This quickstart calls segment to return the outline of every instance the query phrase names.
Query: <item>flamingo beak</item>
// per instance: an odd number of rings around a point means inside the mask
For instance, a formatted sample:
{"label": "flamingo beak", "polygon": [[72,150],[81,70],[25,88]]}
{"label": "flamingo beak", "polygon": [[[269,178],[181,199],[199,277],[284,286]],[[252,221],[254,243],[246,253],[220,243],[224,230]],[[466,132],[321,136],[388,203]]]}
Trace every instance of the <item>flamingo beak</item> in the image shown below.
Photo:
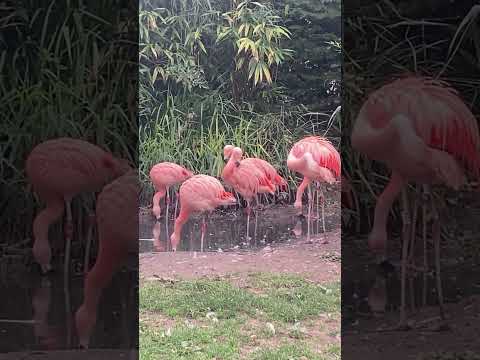
{"label": "flamingo beak", "polygon": [[226,163],[229,159],[229,157],[225,155],[224,158],[224,160]]}

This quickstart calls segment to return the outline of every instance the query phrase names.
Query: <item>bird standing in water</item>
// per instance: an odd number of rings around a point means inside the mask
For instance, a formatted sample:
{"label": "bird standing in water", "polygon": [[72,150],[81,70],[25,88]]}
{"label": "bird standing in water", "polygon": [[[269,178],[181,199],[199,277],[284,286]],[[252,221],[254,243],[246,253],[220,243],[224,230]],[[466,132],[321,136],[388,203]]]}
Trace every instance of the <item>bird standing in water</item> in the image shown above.
{"label": "bird standing in water", "polygon": [[[311,187],[311,182],[325,182],[332,185],[341,176],[341,160],[338,152],[328,139],[317,136],[308,136],[294,144],[288,156],[287,163],[288,168],[303,175],[304,179],[297,189],[296,198],[294,206],[301,215],[302,211],[302,198],[305,188],[308,187],[308,196],[309,200],[308,211],[308,227],[307,238],[310,242],[310,228],[311,212],[313,199]],[[324,233],[325,233],[324,198],[322,189],[320,190],[322,199],[322,221]]]}
{"label": "bird standing in water", "polygon": [[206,175],[195,175],[184,182],[181,186],[179,191],[180,205],[180,212],[175,222],[174,231],[170,238],[173,251],[176,251],[181,239],[181,234],[182,228],[192,213],[204,213],[201,231],[201,251],[203,251],[203,245],[206,228],[206,213],[210,212],[220,206],[224,206],[235,205],[237,202],[235,197],[231,193],[226,192],[220,181],[213,177]]}
{"label": "bird standing in water", "polygon": [[[387,232],[386,228],[388,215],[394,201],[409,181],[424,185],[426,193],[430,193],[429,187],[433,184],[442,184],[457,190],[466,182],[465,170],[470,171],[478,178],[480,174],[480,157],[479,153],[480,137],[476,119],[454,90],[445,82],[423,77],[404,77],[386,85],[371,93],[361,108],[356,120],[351,137],[351,143],[353,148],[371,159],[384,163],[392,172],[389,183],[377,200],[373,227],[368,240],[370,249],[382,257],[386,257]],[[410,217],[408,207],[407,195],[403,191],[403,235],[400,328],[406,328],[405,297],[406,268],[410,235]],[[445,320],[440,272],[440,229],[439,214],[436,205],[432,198],[431,204],[433,212],[433,228],[432,235],[435,247],[436,282],[441,318]],[[426,236],[424,236],[424,271],[427,272],[426,255]],[[425,227],[426,218],[424,210],[423,222]]]}
{"label": "bird standing in water", "polygon": [[233,187],[247,202],[247,231],[246,235],[248,240],[249,234],[249,226],[251,211],[251,201],[256,198],[258,193],[267,193],[274,194],[275,190],[275,186],[267,177],[264,172],[259,169],[256,165],[242,159],[243,152],[240,148],[236,147],[230,153],[229,160],[225,166],[222,173],[222,179]]}
{"label": "bird standing in water", "polygon": [[138,251],[138,216],[140,187],[137,170],[132,170],[103,188],[98,197],[96,208],[96,219],[98,228],[99,248],[98,254],[95,264],[85,277],[84,284],[84,299],[75,316],[75,323],[81,347],[87,348],[91,334],[97,318],[97,307],[103,291],[109,284],[116,273],[126,262],[129,251]]}
{"label": "bird standing in water", "polygon": [[71,241],[73,229],[71,207],[71,201],[73,197],[81,193],[99,191],[105,185],[128,171],[129,166],[126,160],[116,158],[99,147],[85,141],[69,138],[61,138],[48,140],[36,146],[29,155],[26,161],[26,176],[34,191],[41,200],[46,203],[46,207],[37,214],[34,220],[33,227],[34,240],[33,253],[35,259],[40,266],[43,275],[51,270],[51,249],[49,243],[48,234],[49,226],[62,217],[66,206],[67,218],[65,229],[66,246],[65,255],[65,276],[68,272]]}
{"label": "bird standing in water", "polygon": [[169,162],[163,162],[153,166],[150,171],[150,178],[155,188],[155,193],[153,199],[153,206],[152,211],[157,220],[159,220],[161,214],[160,201],[166,195],[167,208],[166,206],[166,216],[168,220],[168,214],[170,201],[169,192],[170,187],[181,183],[192,176],[192,172],[177,164]]}
{"label": "bird standing in water", "polygon": [[[252,157],[241,159],[246,164],[251,164],[255,166],[264,173],[265,177],[275,186],[276,190],[280,189],[284,189],[288,188],[288,184],[286,180],[278,174],[277,170],[270,163],[265,160],[258,158]],[[226,145],[224,148],[224,160],[228,161],[232,152],[235,147],[232,145]]]}

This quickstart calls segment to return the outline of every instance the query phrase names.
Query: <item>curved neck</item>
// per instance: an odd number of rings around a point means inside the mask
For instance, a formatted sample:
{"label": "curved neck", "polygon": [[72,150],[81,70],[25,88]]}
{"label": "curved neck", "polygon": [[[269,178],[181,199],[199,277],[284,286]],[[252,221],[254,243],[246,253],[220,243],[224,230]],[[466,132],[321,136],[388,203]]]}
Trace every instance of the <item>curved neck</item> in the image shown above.
{"label": "curved neck", "polygon": [[376,123],[372,124],[371,119],[366,118],[366,113],[361,112],[354,126],[351,136],[351,144],[354,149],[362,153],[369,154],[375,157],[381,155],[382,150],[390,147],[394,138],[396,135],[396,127],[393,121],[381,120],[384,126],[380,126]]}
{"label": "curved neck", "polygon": [[233,153],[231,155],[227,163],[224,168],[222,173],[222,177],[224,177],[228,178],[232,176],[236,167],[236,164],[235,164],[238,160]]}

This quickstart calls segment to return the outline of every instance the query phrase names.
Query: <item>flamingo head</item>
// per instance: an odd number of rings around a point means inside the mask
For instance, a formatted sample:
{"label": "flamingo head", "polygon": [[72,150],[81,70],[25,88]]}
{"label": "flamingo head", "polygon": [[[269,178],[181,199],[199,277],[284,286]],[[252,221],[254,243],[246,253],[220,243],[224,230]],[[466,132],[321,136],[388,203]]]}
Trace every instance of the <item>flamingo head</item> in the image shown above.
{"label": "flamingo head", "polygon": [[186,169],[183,169],[182,171],[183,181],[184,181],[193,176],[193,172],[190,171]]}
{"label": "flamingo head", "polygon": [[112,179],[116,179],[133,169],[129,161],[125,159],[114,157],[111,153],[107,153],[103,159],[103,165],[107,168]]}
{"label": "flamingo head", "polygon": [[231,153],[230,158],[237,163],[237,167],[238,166],[238,162],[242,159],[243,153],[242,149],[238,147],[236,147],[232,149]]}
{"label": "flamingo head", "polygon": [[75,318],[75,323],[80,346],[86,349],[89,345],[89,339],[95,324],[97,315],[96,310],[92,311],[87,309],[84,303],[77,311]]}
{"label": "flamingo head", "polygon": [[228,161],[231,155],[232,151],[235,147],[232,145],[226,145],[224,148],[223,152],[224,156],[224,160],[227,161]]}

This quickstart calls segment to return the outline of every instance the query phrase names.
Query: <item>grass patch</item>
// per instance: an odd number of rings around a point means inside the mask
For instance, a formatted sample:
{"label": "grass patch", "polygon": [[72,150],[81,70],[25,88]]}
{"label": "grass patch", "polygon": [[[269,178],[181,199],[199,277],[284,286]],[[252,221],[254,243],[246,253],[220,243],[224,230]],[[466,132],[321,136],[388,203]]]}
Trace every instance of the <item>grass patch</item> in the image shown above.
{"label": "grass patch", "polygon": [[254,314],[255,310],[253,306],[252,295],[245,291],[235,287],[226,281],[210,280],[199,280],[195,281],[184,281],[169,285],[157,283],[146,283],[140,290],[140,309],[160,312],[171,317],[176,317],[180,316],[184,317],[195,318],[203,317],[209,312],[215,312],[217,317],[221,319],[235,318],[240,313]]}
{"label": "grass patch", "polygon": [[235,318],[240,314],[262,316],[267,320],[288,322],[292,322],[301,320],[324,313],[338,313],[340,308],[340,283],[324,286],[311,283],[298,276],[269,274],[262,273],[249,276],[248,286],[259,290],[260,294],[251,291],[247,288],[239,288],[224,280],[207,280],[183,281],[173,284],[147,283],[140,289],[140,310],[156,311],[171,317],[183,317],[196,318],[203,317],[210,312],[214,312],[219,319],[226,319]]}
{"label": "grass patch", "polygon": [[168,335],[166,329],[155,329],[143,323],[140,324],[140,338],[141,360],[152,360],[167,359],[171,360],[182,359],[233,359],[238,352],[240,341],[239,327],[237,321],[229,320],[215,326],[189,327],[185,325],[175,326]]}
{"label": "grass patch", "polygon": [[293,344],[286,344],[281,346],[277,348],[270,348],[264,349],[254,353],[252,359],[257,360],[284,360],[299,359],[318,360],[322,360],[327,359],[319,355],[313,354],[310,350],[306,348],[305,344],[299,343]]}
{"label": "grass patch", "polygon": [[292,275],[288,275],[268,274],[263,273],[250,276],[250,285],[263,291],[263,296],[258,296],[257,303],[258,307],[267,314],[269,319],[287,322],[293,322],[301,320],[324,313],[338,313],[340,308],[340,284],[336,283],[331,285],[325,286],[314,284],[298,276]]}
{"label": "grass patch", "polygon": [[[317,326],[309,333],[292,326],[293,322],[312,323],[320,323],[319,318],[326,314],[337,319],[340,311],[340,288],[338,283],[322,286],[293,275],[259,273],[248,276],[245,287],[240,288],[223,279],[215,280],[183,280],[173,284],[154,282],[145,282],[140,289],[140,310],[149,320],[141,320],[140,331],[140,350],[142,359],[311,359],[340,359],[340,346],[332,343],[332,339],[327,330]],[[319,349],[318,343],[320,337],[330,345],[315,353],[313,348]],[[161,321],[151,321],[156,315]],[[270,328],[276,329],[271,333]]]}

